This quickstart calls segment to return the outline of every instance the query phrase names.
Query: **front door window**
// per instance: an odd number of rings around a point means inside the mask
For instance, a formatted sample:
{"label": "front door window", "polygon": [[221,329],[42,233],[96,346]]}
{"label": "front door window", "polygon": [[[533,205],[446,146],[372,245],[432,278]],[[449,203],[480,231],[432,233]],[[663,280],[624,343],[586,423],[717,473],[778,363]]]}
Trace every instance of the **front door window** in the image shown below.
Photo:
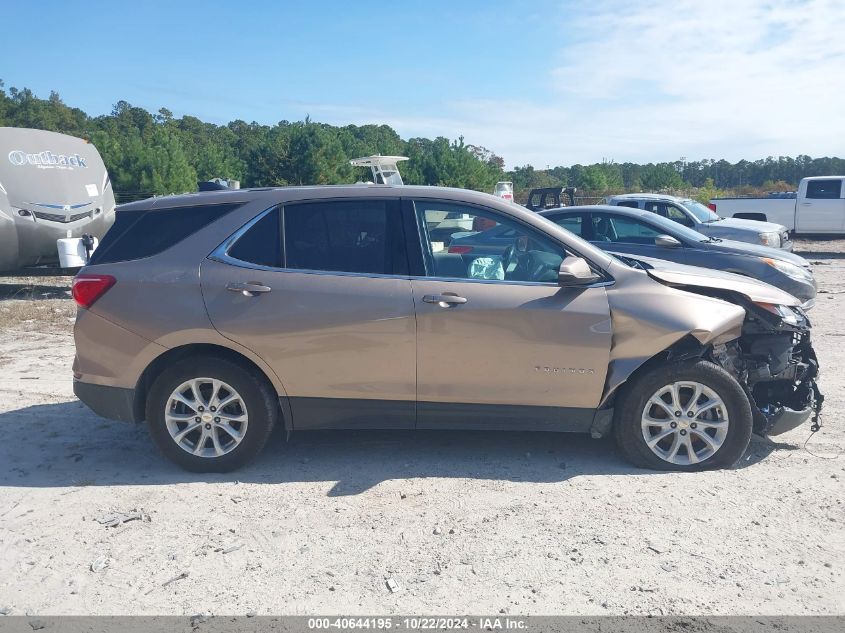
{"label": "front door window", "polygon": [[416,201],[415,206],[423,238],[423,250],[431,276],[445,278],[507,281],[512,282],[542,282],[555,283],[560,265],[566,255],[565,249],[540,233],[514,220],[489,211],[459,204],[434,201]]}

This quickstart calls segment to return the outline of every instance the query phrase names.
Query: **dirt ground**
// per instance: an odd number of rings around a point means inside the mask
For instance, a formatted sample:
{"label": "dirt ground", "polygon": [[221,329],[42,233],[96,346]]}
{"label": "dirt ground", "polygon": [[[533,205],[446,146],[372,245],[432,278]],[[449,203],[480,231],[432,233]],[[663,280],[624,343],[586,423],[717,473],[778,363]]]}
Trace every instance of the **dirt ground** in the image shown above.
{"label": "dirt ground", "polygon": [[[69,277],[0,278],[0,432],[6,439],[0,446],[0,609],[13,614],[307,614],[311,613],[706,614],[845,614],[845,431],[843,425],[845,374],[845,243],[838,240],[797,244],[815,264],[821,292],[812,316],[827,400],[823,430],[811,438],[807,427],[771,440],[754,439],[744,460],[733,470],[695,474],[666,474],[633,469],[620,460],[609,442],[554,434],[338,432],[294,435],[289,443],[278,433],[256,464],[229,476],[184,473],[158,455],[143,428],[100,419],[73,398],[71,377],[73,304],[68,297]],[[107,514],[140,511],[144,517],[112,528],[96,521]],[[399,586],[394,593],[387,588],[389,578]]]}

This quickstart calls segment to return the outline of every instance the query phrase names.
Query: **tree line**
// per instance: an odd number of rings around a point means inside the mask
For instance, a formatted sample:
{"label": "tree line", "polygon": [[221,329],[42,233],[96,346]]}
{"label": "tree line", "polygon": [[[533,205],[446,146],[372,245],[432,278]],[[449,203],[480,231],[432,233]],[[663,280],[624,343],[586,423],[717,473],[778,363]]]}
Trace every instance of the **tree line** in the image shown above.
{"label": "tree line", "polygon": [[794,188],[803,176],[845,173],[845,160],[839,158],[781,157],[733,163],[712,159],[641,164],[606,162],[588,165],[560,166],[543,170],[527,165],[505,172],[503,159],[487,148],[443,137],[402,139],[389,125],[335,126],[309,120],[292,122],[284,120],[272,126],[237,119],[225,125],[210,124],[190,115],[177,118],[165,107],[154,113],[119,100],[110,114],[93,117],[64,103],[56,91],[43,100],[27,89],[6,88],[0,80],[0,126],[27,127],[61,132],[90,140],[103,157],[119,200],[196,190],[196,182],[217,177],[240,180],[243,187],[349,183],[369,177],[369,173],[348,164],[351,158],[373,154],[408,156],[399,167],[407,184],[437,185],[491,191],[498,180],[512,180],[520,199],[533,187],[576,186],[583,195],[602,195],[627,191],[673,191],[694,190],[703,197],[729,191],[782,190]]}

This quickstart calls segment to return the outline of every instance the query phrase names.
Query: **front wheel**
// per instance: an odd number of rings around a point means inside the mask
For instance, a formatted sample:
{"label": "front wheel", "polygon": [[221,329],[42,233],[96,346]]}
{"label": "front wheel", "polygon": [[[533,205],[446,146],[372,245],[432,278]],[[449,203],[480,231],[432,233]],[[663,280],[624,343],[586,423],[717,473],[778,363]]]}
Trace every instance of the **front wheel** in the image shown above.
{"label": "front wheel", "polygon": [[617,401],[615,409],[614,432],[619,450],[627,460],[637,466],[661,470],[694,471],[730,467],[740,459],[749,444],[753,421],[750,403],[743,389],[731,375],[714,363],[700,359],[662,365],[638,376],[625,386]]}

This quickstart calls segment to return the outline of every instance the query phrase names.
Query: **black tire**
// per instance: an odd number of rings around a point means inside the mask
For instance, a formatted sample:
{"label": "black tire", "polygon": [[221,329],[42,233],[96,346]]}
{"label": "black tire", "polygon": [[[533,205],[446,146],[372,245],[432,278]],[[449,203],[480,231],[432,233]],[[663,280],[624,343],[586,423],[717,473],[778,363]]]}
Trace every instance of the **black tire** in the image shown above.
{"label": "black tire", "polygon": [[[698,359],[660,365],[642,373],[625,385],[616,400],[614,422],[614,434],[618,449],[624,458],[635,466],[657,470],[688,471],[698,471],[731,467],[740,459],[747,449],[751,437],[753,422],[751,407],[747,396],[736,380],[720,366],[705,360]],[[648,400],[663,386],[686,380],[697,382],[713,390],[724,402],[729,421],[727,434],[722,444],[712,455],[696,464],[675,464],[661,458],[650,449],[643,435],[641,424],[642,415]]]}
{"label": "black tire", "polygon": [[[208,356],[185,358],[164,370],[155,380],[148,393],[146,404],[146,418],[151,436],[160,450],[165,456],[185,469],[194,472],[229,472],[242,466],[254,458],[261,452],[270,436],[278,418],[278,400],[275,391],[264,376],[229,360]],[[219,457],[206,457],[194,455],[181,448],[169,433],[165,420],[165,411],[172,392],[182,383],[200,377],[214,378],[227,383],[243,398],[248,414],[248,424],[242,441],[229,452]]]}

